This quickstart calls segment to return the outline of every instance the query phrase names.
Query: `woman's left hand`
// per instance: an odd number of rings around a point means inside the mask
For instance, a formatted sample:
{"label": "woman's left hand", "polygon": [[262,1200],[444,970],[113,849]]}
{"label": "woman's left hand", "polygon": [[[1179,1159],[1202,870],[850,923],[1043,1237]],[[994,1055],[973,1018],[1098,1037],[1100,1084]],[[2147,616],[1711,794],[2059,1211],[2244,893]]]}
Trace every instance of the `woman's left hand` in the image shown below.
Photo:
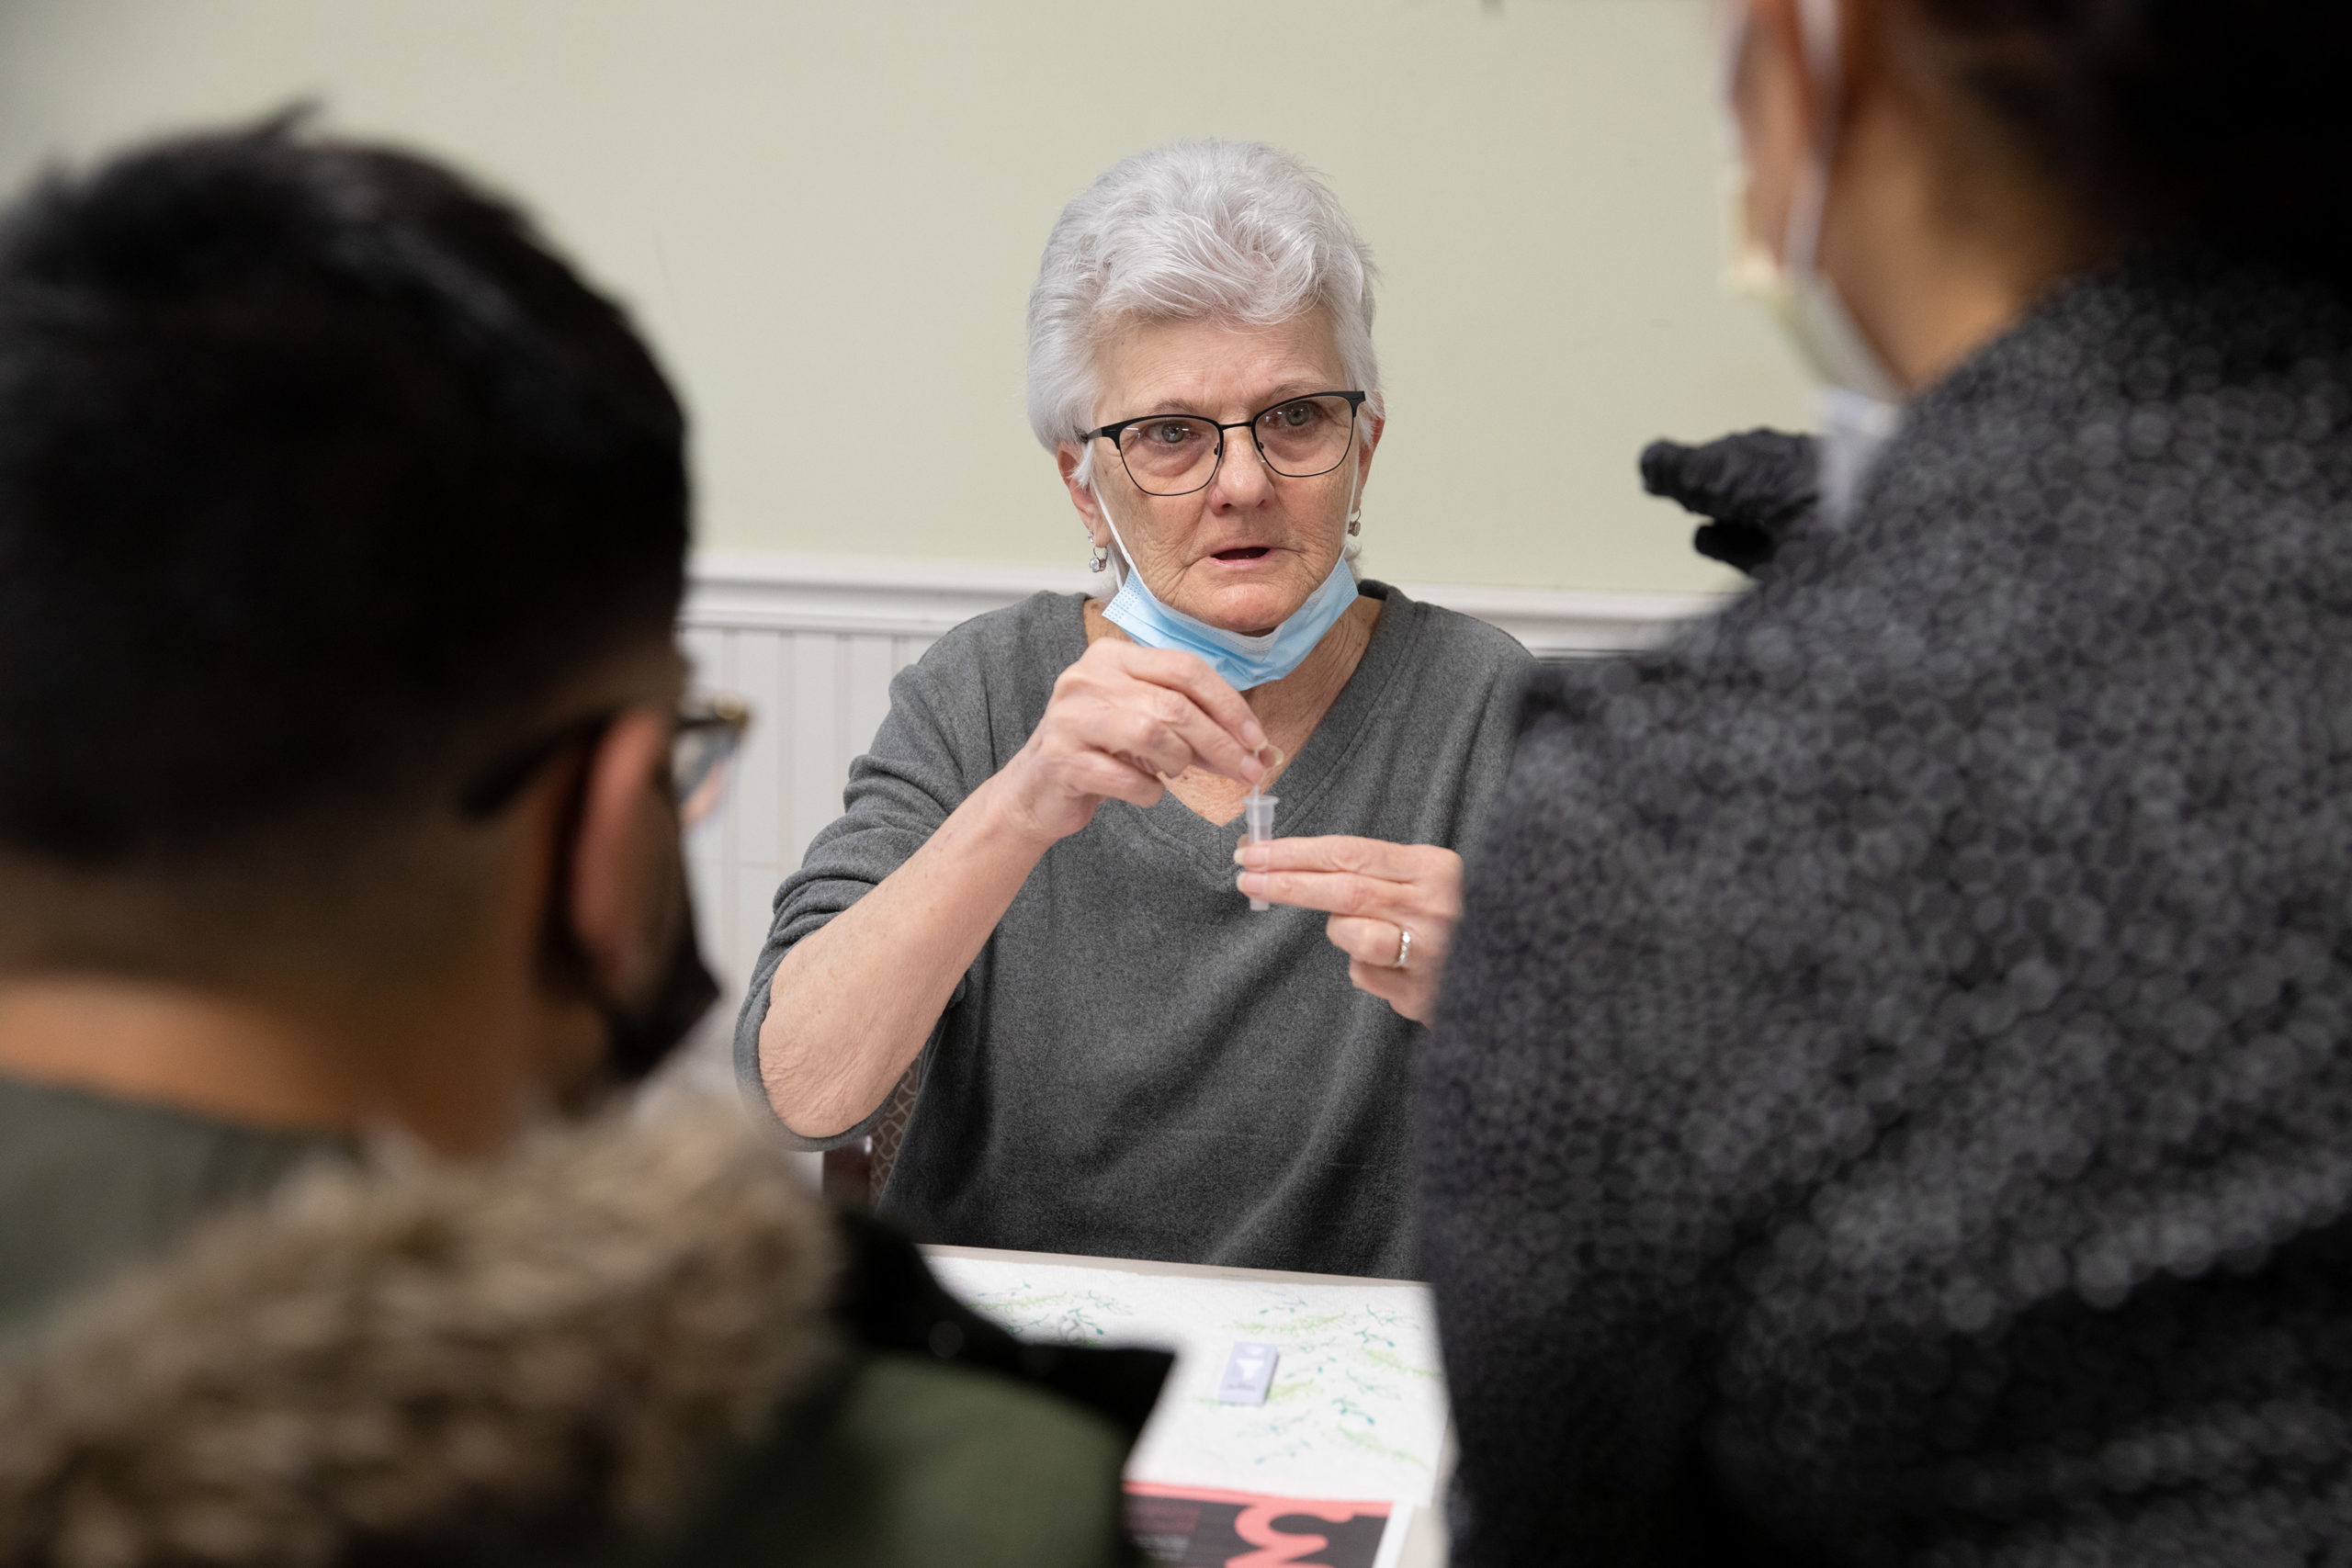
{"label": "woman's left hand", "polygon": [[1402,845],[1358,836],[1279,838],[1237,850],[1240,892],[1272,903],[1327,911],[1329,939],[1350,957],[1350,979],[1358,988],[1387,1001],[1399,1014],[1427,1024],[1433,1014],[1453,934],[1461,915],[1462,859],[1453,851],[1431,845]]}

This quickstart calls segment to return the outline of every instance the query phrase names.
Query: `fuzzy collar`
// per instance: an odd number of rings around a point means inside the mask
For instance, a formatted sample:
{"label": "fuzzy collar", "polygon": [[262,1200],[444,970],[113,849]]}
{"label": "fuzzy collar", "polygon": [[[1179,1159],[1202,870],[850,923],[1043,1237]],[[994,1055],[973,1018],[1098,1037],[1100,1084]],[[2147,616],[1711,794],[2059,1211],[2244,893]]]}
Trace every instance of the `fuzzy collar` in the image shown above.
{"label": "fuzzy collar", "polygon": [[488,1518],[526,1538],[535,1519],[589,1533],[659,1522],[724,1445],[748,1437],[831,1355],[825,1314],[838,1260],[819,1203],[730,1108],[710,1107],[548,1134],[487,1165],[317,1172],[264,1208],[213,1226],[175,1261],[100,1297],[69,1337],[0,1390],[0,1564],[107,1568],[168,1562],[316,1568],[384,1542],[464,1533]]}

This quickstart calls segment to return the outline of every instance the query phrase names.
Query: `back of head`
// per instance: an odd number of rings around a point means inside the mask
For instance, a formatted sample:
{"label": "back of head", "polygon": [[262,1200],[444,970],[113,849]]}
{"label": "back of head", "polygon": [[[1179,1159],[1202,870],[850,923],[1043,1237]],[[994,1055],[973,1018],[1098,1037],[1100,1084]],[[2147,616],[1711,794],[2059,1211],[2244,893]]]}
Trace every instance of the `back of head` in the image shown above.
{"label": "back of head", "polygon": [[2352,115],[2339,96],[2342,64],[2352,56],[2352,10],[2335,0],[1908,0],[1924,17],[1939,70],[2085,215],[2127,242],[2189,237],[2312,263],[2341,277],[2352,271],[2352,217],[2342,197],[2344,171],[2352,165]]}
{"label": "back of head", "polygon": [[1262,143],[1205,141],[1172,143],[1131,156],[1112,167],[1064,209],[1050,234],[1029,304],[1028,402],[1033,430],[1047,451],[1078,438],[1090,419],[1099,383],[1093,354],[1101,336],[1123,321],[1218,320],[1256,326],[1283,322],[1318,310],[1329,313],[1351,386],[1368,391],[1371,413],[1382,414],[1379,373],[1372,338],[1374,275],[1368,251],[1333,194],[1292,155]]}
{"label": "back of head", "polygon": [[[666,638],[681,590],[687,510],[681,412],[661,373],[617,309],[552,256],[516,211],[426,161],[385,149],[310,138],[282,120],[250,130],[167,141],[38,186],[0,225],[0,877],[51,890],[85,883],[154,887],[220,872],[336,853],[379,826],[447,805],[462,778],[600,664]],[[77,931],[0,885],[0,963],[110,963],[169,940],[104,919]]]}

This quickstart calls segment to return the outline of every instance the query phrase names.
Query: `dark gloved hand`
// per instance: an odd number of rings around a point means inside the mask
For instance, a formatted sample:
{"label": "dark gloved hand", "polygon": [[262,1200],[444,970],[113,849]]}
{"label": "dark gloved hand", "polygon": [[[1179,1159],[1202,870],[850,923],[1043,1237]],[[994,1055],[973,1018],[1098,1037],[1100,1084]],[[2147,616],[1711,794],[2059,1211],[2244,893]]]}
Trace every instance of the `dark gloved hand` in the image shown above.
{"label": "dark gloved hand", "polygon": [[1668,498],[1710,521],[1695,531],[1692,543],[1698,553],[1751,574],[1770,558],[1781,542],[1811,520],[1819,500],[1815,438],[1759,428],[1694,446],[1666,440],[1654,441],[1641,453],[1640,467],[1645,491]]}

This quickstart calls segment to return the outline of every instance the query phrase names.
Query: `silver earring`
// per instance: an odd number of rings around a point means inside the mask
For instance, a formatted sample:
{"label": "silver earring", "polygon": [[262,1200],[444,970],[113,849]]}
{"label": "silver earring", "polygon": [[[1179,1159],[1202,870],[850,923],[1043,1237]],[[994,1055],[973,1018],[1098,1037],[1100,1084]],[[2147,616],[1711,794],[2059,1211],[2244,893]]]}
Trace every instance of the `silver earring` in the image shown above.
{"label": "silver earring", "polygon": [[1109,552],[1106,547],[1096,547],[1092,549],[1090,570],[1094,573],[1102,573],[1106,570]]}
{"label": "silver earring", "polygon": [[1359,536],[1361,531],[1361,508],[1359,507],[1351,512],[1347,525],[1347,533],[1351,536]]}

